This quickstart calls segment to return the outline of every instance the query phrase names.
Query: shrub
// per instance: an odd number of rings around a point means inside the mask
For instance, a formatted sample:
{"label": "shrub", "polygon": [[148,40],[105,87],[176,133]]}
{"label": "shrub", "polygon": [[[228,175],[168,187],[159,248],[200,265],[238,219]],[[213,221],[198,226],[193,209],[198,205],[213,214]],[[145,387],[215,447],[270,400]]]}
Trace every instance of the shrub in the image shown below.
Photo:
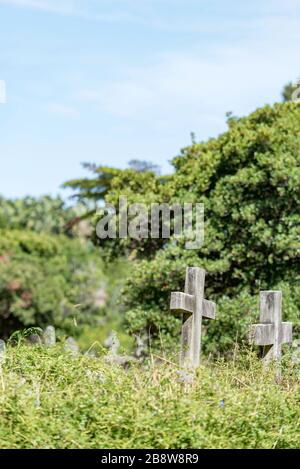
{"label": "shrub", "polygon": [[38,198],[28,197],[20,199],[11,200],[0,197],[0,229],[21,229],[57,234],[65,232],[66,228],[68,222],[75,217],[80,207],[68,207],[60,197],[54,198],[49,196],[45,196]]}
{"label": "shrub", "polygon": [[20,327],[51,324],[69,330],[77,318],[79,323],[86,323],[93,320],[93,315],[99,314],[99,309],[95,306],[94,297],[95,292],[103,280],[102,267],[101,261],[94,252],[94,248],[77,239],[69,239],[62,235],[39,234],[31,231],[11,230],[0,230],[0,327],[1,335],[6,335]]}
{"label": "shrub", "polygon": [[[139,183],[140,173],[121,171],[110,181],[105,200],[116,203],[120,195],[127,195],[129,202],[183,202],[205,203],[205,244],[198,250],[188,251],[184,249],[184,240],[172,240],[161,243],[150,239],[139,244],[129,245],[131,259],[135,259],[134,274],[130,277],[125,290],[124,303],[129,331],[150,330],[154,339],[160,342],[162,334],[168,343],[179,331],[179,322],[169,311],[170,291],[183,287],[185,266],[201,266],[207,270],[206,297],[218,301],[218,321],[210,323],[204,343],[208,349],[223,350],[230,348],[235,340],[245,338],[246,324],[258,314],[256,307],[259,289],[271,289],[281,285],[284,292],[285,319],[294,319],[299,328],[298,310],[299,306],[300,254],[300,143],[300,106],[295,102],[262,107],[245,118],[228,118],[228,131],[216,138],[187,147],[172,161],[176,172],[167,178],[158,178],[152,173],[146,174],[144,185]],[[119,245],[114,244],[114,253],[118,254],[123,248],[122,240]]]}

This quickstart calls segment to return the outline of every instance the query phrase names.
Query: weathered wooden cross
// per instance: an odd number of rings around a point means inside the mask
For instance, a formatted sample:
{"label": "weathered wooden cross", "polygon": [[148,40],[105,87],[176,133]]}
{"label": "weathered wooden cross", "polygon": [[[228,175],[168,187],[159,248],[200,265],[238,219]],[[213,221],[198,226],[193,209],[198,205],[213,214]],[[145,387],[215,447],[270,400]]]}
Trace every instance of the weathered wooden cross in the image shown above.
{"label": "weathered wooden cross", "polygon": [[171,292],[171,298],[170,309],[183,314],[181,345],[181,351],[180,362],[181,366],[189,368],[196,368],[200,365],[201,337],[202,317],[215,319],[216,304],[212,302],[204,299],[205,270],[197,267],[188,267],[186,271],[185,292]]}
{"label": "weathered wooden cross", "polygon": [[[267,365],[273,360],[279,362],[281,355],[281,347],[283,343],[292,343],[292,323],[288,322],[282,322],[282,291],[260,291],[260,324],[256,324],[251,327],[250,339],[254,344],[262,347],[262,355],[264,363]],[[280,378],[280,372],[277,370],[276,376]]]}

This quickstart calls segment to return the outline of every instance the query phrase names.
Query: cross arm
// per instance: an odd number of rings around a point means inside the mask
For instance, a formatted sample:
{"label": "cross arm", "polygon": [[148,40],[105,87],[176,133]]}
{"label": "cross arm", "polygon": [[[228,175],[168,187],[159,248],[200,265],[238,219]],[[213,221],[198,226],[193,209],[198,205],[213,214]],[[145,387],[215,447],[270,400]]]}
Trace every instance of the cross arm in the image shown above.
{"label": "cross arm", "polygon": [[[179,313],[184,313],[188,312],[193,314],[195,310],[195,296],[180,292],[171,292],[171,298],[170,309],[175,311]],[[216,311],[216,305],[214,302],[203,299],[202,306],[202,316],[212,319],[216,318],[215,317]]]}
{"label": "cross arm", "polygon": [[[265,346],[274,344],[275,334],[275,325],[271,323],[267,324],[256,324],[251,327],[250,334],[250,341],[256,345]],[[292,323],[288,322],[283,322],[280,329],[280,335],[279,337],[280,343],[292,343]]]}
{"label": "cross arm", "polygon": [[203,304],[202,302],[203,308],[202,315],[205,317],[212,319],[215,319],[216,315],[216,305],[214,302],[204,299],[203,300]]}
{"label": "cross arm", "polygon": [[188,312],[192,314],[194,313],[195,307],[195,297],[196,296],[185,293],[179,292],[172,292],[171,295],[170,309],[175,311],[179,313],[184,313]]}

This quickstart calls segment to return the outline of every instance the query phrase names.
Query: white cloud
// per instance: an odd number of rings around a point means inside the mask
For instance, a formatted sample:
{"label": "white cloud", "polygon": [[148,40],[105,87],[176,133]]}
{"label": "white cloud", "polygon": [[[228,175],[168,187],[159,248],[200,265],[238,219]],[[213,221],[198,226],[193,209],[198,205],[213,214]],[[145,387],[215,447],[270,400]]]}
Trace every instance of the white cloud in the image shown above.
{"label": "white cloud", "polygon": [[204,50],[199,46],[187,52],[182,52],[162,54],[146,66],[124,70],[119,74],[122,78],[84,90],[79,94],[79,99],[95,106],[104,113],[120,119],[127,119],[154,127],[178,130],[200,128],[205,137],[224,129],[225,113],[231,111],[238,115],[243,115],[253,110],[258,106],[280,100],[280,91],[287,81],[295,79],[299,76],[298,45],[300,38],[300,31],[297,26],[297,19],[292,20],[275,16],[268,16],[263,20],[257,20],[254,34],[247,35],[238,43],[232,43],[212,45]]}
{"label": "white cloud", "polygon": [[[108,65],[115,73],[116,79],[110,76],[108,81],[95,83],[81,90],[77,97],[78,108],[87,103],[90,110],[101,111],[103,117],[111,116],[117,118],[117,124],[124,124],[126,119],[132,127],[146,124],[146,128],[171,129],[175,132],[200,128],[204,135],[214,134],[224,128],[225,112],[232,111],[239,115],[245,114],[260,105],[280,99],[280,90],[286,81],[296,79],[299,75],[298,60],[298,45],[300,38],[300,31],[298,27],[299,5],[295,0],[288,0],[284,5],[278,0],[265,0],[259,9],[258,3],[254,1],[257,14],[246,22],[245,9],[242,16],[238,15],[233,19],[228,15],[224,20],[220,14],[206,22],[202,14],[188,19],[173,16],[168,24],[164,15],[156,7],[159,0],[149,0],[142,3],[131,0],[117,1],[99,0],[0,0],[0,4],[7,3],[52,11],[59,13],[109,21],[147,21],[158,28],[173,29],[186,29],[210,32],[202,44],[203,36],[193,36],[196,42],[174,46],[174,52],[167,52],[158,56],[145,54],[148,65],[124,69],[124,62],[119,66],[113,57]],[[54,104],[47,109],[51,113],[67,117],[78,117],[80,112],[75,108]],[[113,11],[111,7],[121,7],[121,3],[126,12]],[[213,33],[216,29],[223,34],[215,39]],[[230,35],[224,34],[224,27],[232,29]],[[174,1],[178,5],[184,5],[183,1]],[[171,7],[173,0],[167,0]],[[99,14],[99,4],[103,13]],[[131,10],[137,15],[130,15]],[[154,15],[159,14],[159,21]],[[214,2],[216,6],[222,2]],[[252,9],[252,4],[246,8]],[[188,0],[188,4],[194,3]],[[145,12],[149,12],[148,18]]]}
{"label": "white cloud", "polygon": [[157,112],[162,115],[170,115],[174,118],[174,112],[187,113],[204,113],[216,111],[222,108],[226,111],[231,109],[232,104],[238,105],[238,111],[249,104],[255,95],[263,94],[267,97],[272,95],[276,87],[282,85],[288,76],[287,70],[295,71],[297,66],[293,64],[293,57],[288,54],[283,58],[279,51],[278,64],[263,51],[242,50],[238,48],[225,48],[209,57],[202,57],[195,54],[169,54],[159,59],[156,64],[143,68],[131,70],[124,79],[115,81],[102,85],[100,90],[85,90],[79,95],[80,99],[90,103],[94,103],[104,111],[119,117],[142,118],[147,116],[151,117]]}

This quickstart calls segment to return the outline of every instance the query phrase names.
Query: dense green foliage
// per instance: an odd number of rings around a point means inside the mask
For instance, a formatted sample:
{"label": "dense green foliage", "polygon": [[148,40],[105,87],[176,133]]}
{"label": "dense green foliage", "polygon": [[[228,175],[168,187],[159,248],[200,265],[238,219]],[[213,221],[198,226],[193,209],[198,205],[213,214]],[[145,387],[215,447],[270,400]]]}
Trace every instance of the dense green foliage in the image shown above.
{"label": "dense green foliage", "polygon": [[138,366],[126,371],[115,365],[107,364],[104,358],[94,359],[88,356],[71,357],[64,353],[60,345],[52,349],[21,346],[8,348],[6,360],[0,368],[0,448],[174,448],[294,448],[299,446],[300,417],[299,398],[299,368],[285,368],[282,385],[275,385],[272,373],[263,372],[261,364],[251,356],[236,356],[235,362],[227,363],[222,361],[199,368],[194,384],[182,384],[176,365],[166,364],[149,365],[142,369]]}
{"label": "dense green foliage", "polygon": [[72,326],[74,319],[86,323],[91,321],[93,314],[100,313],[94,304],[95,292],[103,284],[102,264],[95,254],[93,248],[76,239],[71,240],[62,235],[56,236],[45,234],[40,234],[24,230],[0,230],[0,324],[1,336],[22,326],[43,326],[50,324],[67,329]]}
{"label": "dense green foliage", "polygon": [[76,231],[66,227],[80,213],[80,207],[69,207],[59,198],[45,196],[37,199],[29,197],[10,201],[0,197],[0,326],[1,336],[5,336],[16,329],[25,326],[43,326],[53,324],[66,332],[73,328],[75,322],[89,324],[99,312],[94,295],[103,283],[103,264],[91,243],[86,241],[84,236],[76,237]]}
{"label": "dense green foliage", "polygon": [[[89,201],[96,202],[104,199],[111,187],[111,184],[114,178],[120,173],[122,173],[122,170],[117,169],[104,166],[98,167],[93,164],[84,164],[84,167],[93,173],[95,177],[91,179],[87,178],[83,179],[74,179],[69,181],[64,184],[64,187],[79,190],[74,196],[79,200],[84,201],[84,202]],[[93,213],[95,209],[95,205],[92,210]]]}
{"label": "dense green foliage", "polygon": [[299,87],[299,83],[296,83],[288,82],[283,89],[282,93],[282,97],[284,102],[287,102],[292,100],[292,95],[297,88]]}
{"label": "dense green foliage", "polygon": [[[119,195],[126,195],[129,202],[205,203],[205,242],[200,250],[185,250],[183,240],[172,240],[165,242],[149,239],[142,242],[114,241],[114,254],[123,253],[125,244],[135,262],[133,272],[125,289],[124,306],[128,330],[132,332],[150,331],[154,340],[169,342],[179,332],[179,320],[170,315],[169,306],[170,292],[175,289],[183,289],[185,266],[201,266],[207,270],[206,293],[208,298],[216,300],[218,305],[218,321],[210,322],[204,342],[207,351],[222,352],[231,349],[235,341],[246,339],[248,326],[258,314],[257,304],[259,289],[282,288],[284,296],[284,317],[295,322],[295,333],[299,332],[300,282],[300,184],[300,106],[294,102],[264,107],[243,118],[228,118],[228,131],[216,138],[203,143],[194,143],[172,161],[176,172],[167,178],[156,177],[152,172],[141,173],[130,170],[119,171],[111,180],[106,192],[106,200],[117,205]],[[105,243],[111,246],[111,239]]]}
{"label": "dense green foliage", "polygon": [[44,196],[39,198],[27,197],[22,199],[10,200],[0,197],[0,228],[8,229],[24,229],[39,232],[52,233],[57,234],[66,232],[68,222],[78,215],[78,208],[71,207],[67,207],[64,201],[60,197],[52,198],[49,196]]}

